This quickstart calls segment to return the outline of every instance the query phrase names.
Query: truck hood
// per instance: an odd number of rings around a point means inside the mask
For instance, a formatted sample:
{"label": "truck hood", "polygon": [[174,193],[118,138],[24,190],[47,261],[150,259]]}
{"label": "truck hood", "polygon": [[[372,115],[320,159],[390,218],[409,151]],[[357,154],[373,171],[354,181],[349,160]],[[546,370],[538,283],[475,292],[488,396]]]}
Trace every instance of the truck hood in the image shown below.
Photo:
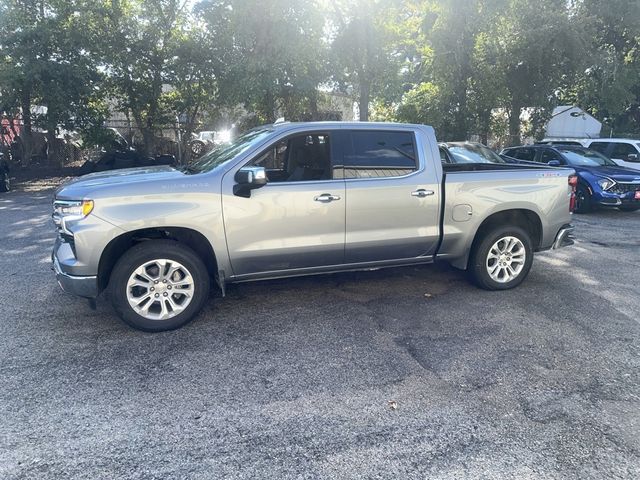
{"label": "truck hood", "polygon": [[156,166],[152,167],[145,167],[125,169],[93,173],[82,176],[65,183],[58,188],[55,193],[56,198],[70,200],[81,200],[92,192],[102,188],[119,186],[125,184],[129,186],[138,183],[146,183],[152,181],[172,182],[182,179],[186,176],[183,172],[170,166]]}

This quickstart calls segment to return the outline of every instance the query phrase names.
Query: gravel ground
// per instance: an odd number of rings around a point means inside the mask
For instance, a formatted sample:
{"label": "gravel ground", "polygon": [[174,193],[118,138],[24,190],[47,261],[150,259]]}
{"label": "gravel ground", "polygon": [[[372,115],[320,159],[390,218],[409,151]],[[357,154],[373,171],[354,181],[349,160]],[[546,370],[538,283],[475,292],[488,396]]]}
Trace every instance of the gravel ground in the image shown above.
{"label": "gravel ground", "polygon": [[181,330],[160,334],[137,333],[120,322],[103,299],[93,312],[84,301],[60,293],[48,263],[54,233],[49,219],[51,190],[47,183],[0,196],[0,457],[0,478],[106,478],[327,478],[640,479],[640,297],[640,213],[609,211],[575,218],[579,239],[575,247],[538,255],[529,279],[520,288],[506,292],[484,292],[469,285],[463,273],[444,265],[294,279],[230,286],[227,298],[213,297],[201,317]]}

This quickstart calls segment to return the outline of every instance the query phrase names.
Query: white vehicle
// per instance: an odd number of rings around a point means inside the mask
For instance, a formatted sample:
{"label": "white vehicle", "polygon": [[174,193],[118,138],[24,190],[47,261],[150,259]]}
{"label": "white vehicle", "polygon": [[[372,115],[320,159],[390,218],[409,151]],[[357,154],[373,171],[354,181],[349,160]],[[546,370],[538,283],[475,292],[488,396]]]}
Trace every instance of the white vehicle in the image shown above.
{"label": "white vehicle", "polygon": [[585,147],[595,150],[603,154],[621,166],[637,170],[640,170],[640,140],[636,139],[612,138],[601,138],[597,139],[582,139],[581,142]]}

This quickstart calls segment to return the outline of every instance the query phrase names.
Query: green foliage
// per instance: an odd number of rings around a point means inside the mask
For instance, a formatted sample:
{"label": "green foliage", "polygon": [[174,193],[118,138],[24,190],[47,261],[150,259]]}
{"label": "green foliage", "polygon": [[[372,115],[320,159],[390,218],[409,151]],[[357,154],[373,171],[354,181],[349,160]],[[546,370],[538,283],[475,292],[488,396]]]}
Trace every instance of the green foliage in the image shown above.
{"label": "green foliage", "polygon": [[364,121],[368,120],[370,99],[376,97],[390,100],[399,95],[400,73],[401,67],[406,58],[402,47],[407,45],[398,21],[402,2],[391,0],[349,0],[331,3],[334,12],[332,26],[335,33],[331,47],[331,56],[333,68],[333,80],[344,89],[350,90],[358,100],[360,112],[360,120]]}
{"label": "green foliage", "polygon": [[434,127],[439,136],[444,140],[452,140],[453,138],[442,137],[442,135],[447,135],[451,128],[450,121],[452,117],[447,110],[447,105],[442,101],[449,96],[444,94],[439,86],[433,83],[426,82],[418,85],[404,95],[401,103],[397,111],[397,118],[402,121],[410,123],[428,124]]}
{"label": "green foliage", "polygon": [[[0,3],[0,88],[5,106],[12,110],[21,107],[25,124],[25,138],[28,145],[32,125],[37,125],[47,129],[49,138],[53,140],[59,127],[70,129],[81,128],[94,120],[92,106],[101,95],[102,76],[93,58],[83,46],[91,42],[85,34],[85,22],[86,5],[81,1],[45,0],[12,0]],[[35,105],[46,107],[32,119],[31,109]],[[30,159],[30,148],[26,148],[25,163]],[[49,154],[55,153],[51,146]]]}
{"label": "green foliage", "polygon": [[[174,126],[178,116],[186,138],[202,124],[210,128],[221,119],[239,124],[239,128],[272,121],[283,115],[288,120],[321,120],[332,107],[323,92],[330,87],[358,101],[362,119],[410,121],[434,125],[441,139],[460,140],[477,134],[484,142],[491,136],[505,143],[519,143],[522,134],[539,137],[554,105],[578,104],[619,132],[640,133],[640,2],[624,0],[379,0],[205,0],[198,2],[183,0],[0,0],[0,107],[10,114],[23,113],[27,148],[32,125],[53,133],[63,128],[80,130],[88,142],[100,141],[103,122],[115,110],[132,117],[141,132],[146,150],[152,154],[162,127]],[[526,123],[520,120],[523,111],[528,112]]]}
{"label": "green foliage", "polygon": [[262,2],[251,0],[211,0],[202,3],[198,8],[209,35],[209,46],[224,44],[224,79],[221,87],[227,104],[241,103],[265,122],[273,122],[281,113],[289,120],[297,120],[316,115],[317,88],[325,77],[326,61],[326,47],[322,40],[324,24],[317,2],[309,1],[273,0]]}

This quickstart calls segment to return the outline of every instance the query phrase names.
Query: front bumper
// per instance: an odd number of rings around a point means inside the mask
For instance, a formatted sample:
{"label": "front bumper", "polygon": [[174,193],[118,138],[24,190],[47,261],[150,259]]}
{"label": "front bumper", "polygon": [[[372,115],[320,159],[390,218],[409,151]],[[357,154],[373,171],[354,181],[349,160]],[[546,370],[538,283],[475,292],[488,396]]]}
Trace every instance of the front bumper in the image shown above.
{"label": "front bumper", "polygon": [[596,192],[594,196],[595,201],[598,205],[603,206],[615,207],[620,206],[635,205],[640,206],[640,199],[636,199],[634,190],[629,192],[622,193]]}
{"label": "front bumper", "polygon": [[53,267],[57,281],[62,290],[70,294],[87,298],[96,298],[98,295],[98,284],[96,276],[74,276],[66,274],[62,270],[54,252],[52,255]]}
{"label": "front bumper", "polygon": [[574,245],[573,235],[572,237],[575,227],[569,224],[566,224],[559,230],[554,241],[552,245],[552,249],[556,249],[564,247]]}

